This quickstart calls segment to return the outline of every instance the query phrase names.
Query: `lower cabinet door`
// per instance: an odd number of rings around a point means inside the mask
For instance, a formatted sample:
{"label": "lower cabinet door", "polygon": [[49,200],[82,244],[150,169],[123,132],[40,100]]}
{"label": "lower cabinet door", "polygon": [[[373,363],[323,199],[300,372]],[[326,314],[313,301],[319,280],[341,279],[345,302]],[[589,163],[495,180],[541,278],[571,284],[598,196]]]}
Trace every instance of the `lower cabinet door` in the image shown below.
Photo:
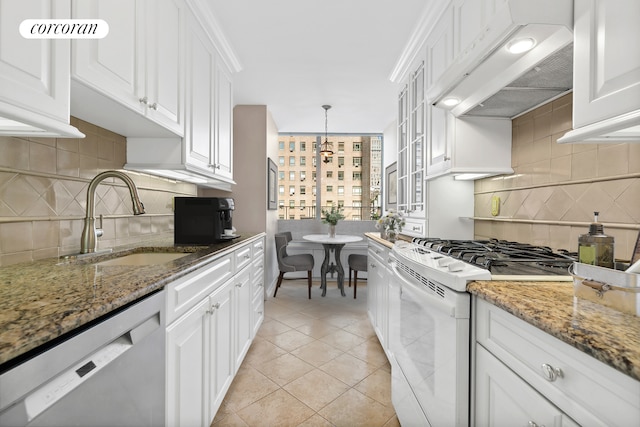
{"label": "lower cabinet door", "polygon": [[167,329],[166,343],[167,349],[167,406],[166,420],[167,426],[208,426],[207,387],[209,331],[209,323],[210,319],[208,299],[204,299],[192,309],[170,325]]}
{"label": "lower cabinet door", "polygon": [[232,355],[233,337],[233,297],[233,279],[209,296],[210,308],[210,316],[209,320],[210,328],[209,354],[211,366],[209,388],[208,426],[215,416],[235,374]]}
{"label": "lower cabinet door", "polygon": [[234,374],[238,370],[249,348],[252,338],[252,297],[251,276],[249,268],[246,268],[233,279],[235,306],[235,322],[236,328],[235,339],[235,350],[234,354],[235,358],[234,369]]}
{"label": "lower cabinet door", "polygon": [[480,345],[476,345],[475,402],[475,425],[479,427],[490,426],[498,427],[527,426],[533,427],[538,426],[564,426],[579,427],[575,422],[535,390],[499,360]]}

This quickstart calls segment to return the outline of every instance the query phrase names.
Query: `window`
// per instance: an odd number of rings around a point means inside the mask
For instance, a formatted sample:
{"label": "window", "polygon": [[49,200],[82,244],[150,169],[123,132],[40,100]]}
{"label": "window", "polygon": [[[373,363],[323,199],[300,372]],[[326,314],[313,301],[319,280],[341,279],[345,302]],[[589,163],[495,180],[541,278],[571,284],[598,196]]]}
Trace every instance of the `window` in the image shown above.
{"label": "window", "polygon": [[315,196],[316,196],[317,191],[316,190],[316,186],[313,186],[312,189],[312,195]]}
{"label": "window", "polygon": [[306,177],[306,173],[305,171],[301,171],[300,174],[300,179],[301,181],[305,181]]}
{"label": "window", "polygon": [[300,141],[300,151],[302,152],[306,151],[306,141]]}
{"label": "window", "polygon": [[343,196],[344,194],[344,186],[338,186],[338,194],[339,196]]}
{"label": "window", "polygon": [[300,203],[300,208],[303,209],[306,207],[306,203],[305,200],[301,200]]}
{"label": "window", "polygon": [[326,177],[329,178],[333,178],[333,171],[327,171],[326,173]]}
{"label": "window", "polygon": [[334,205],[333,201],[331,200],[327,200],[326,205],[326,206],[331,207],[335,206]]}
{"label": "window", "polygon": [[338,180],[343,181],[344,179],[344,171],[338,171]]}
{"label": "window", "polygon": [[318,143],[314,142],[312,143],[312,147],[314,155],[315,155],[317,148],[317,144]]}
{"label": "window", "polygon": [[289,156],[289,166],[295,166],[296,162],[295,163],[296,157],[294,156]]}
{"label": "window", "polygon": [[279,199],[278,203],[280,208],[284,207],[285,203],[284,199]]}
{"label": "window", "polygon": [[326,187],[326,191],[329,192],[333,192],[333,186],[331,185],[327,185]]}
{"label": "window", "polygon": [[315,183],[316,179],[316,171],[312,171],[312,179]]}
{"label": "window", "polygon": [[338,142],[338,154],[344,154],[344,149],[345,143],[343,142]]}
{"label": "window", "polygon": [[353,145],[353,151],[356,152],[360,152],[362,147],[361,142],[354,142]]}
{"label": "window", "polygon": [[353,172],[352,174],[352,178],[354,181],[358,180],[362,180],[362,173],[360,172]]}
{"label": "window", "polygon": [[289,206],[290,208],[294,208],[295,206],[295,200],[293,199],[292,198],[289,202]]}
{"label": "window", "polygon": [[362,157],[354,157],[353,160],[353,166],[356,167],[360,167],[362,164]]}
{"label": "window", "polygon": [[360,200],[355,200],[352,202],[352,206],[355,207],[362,207],[362,201]]}
{"label": "window", "polygon": [[280,166],[284,166],[285,164],[285,160],[284,156],[279,156],[279,164]]}
{"label": "window", "polygon": [[279,188],[279,194],[280,194],[284,195],[285,191],[285,189],[284,185],[280,185]]}
{"label": "window", "polygon": [[306,195],[306,186],[301,186],[299,187],[300,191],[300,195]]}
{"label": "window", "polygon": [[289,150],[290,152],[294,152],[295,148],[295,141],[290,141],[289,144]]}
{"label": "window", "polygon": [[300,166],[306,166],[306,158],[305,156],[301,156],[300,159]]}
{"label": "window", "polygon": [[362,195],[362,187],[360,186],[353,186],[352,189],[352,194],[355,195]]}
{"label": "window", "polygon": [[289,174],[289,180],[291,181],[295,181],[295,171],[290,171]]}
{"label": "window", "polygon": [[279,150],[282,150],[280,151],[284,150],[285,142],[283,141],[279,141]]}
{"label": "window", "polygon": [[344,200],[339,200],[338,203],[338,208],[344,208],[345,203]]}
{"label": "window", "polygon": [[338,157],[338,166],[341,167],[344,165],[344,157]]}
{"label": "window", "polygon": [[286,172],[282,171],[277,172],[279,173],[279,180],[284,180],[285,178],[285,173]]}
{"label": "window", "polygon": [[312,159],[312,163],[313,167],[316,167],[316,159],[315,155]]}
{"label": "window", "polygon": [[289,194],[290,196],[295,194],[295,187],[294,185],[290,185],[289,188]]}

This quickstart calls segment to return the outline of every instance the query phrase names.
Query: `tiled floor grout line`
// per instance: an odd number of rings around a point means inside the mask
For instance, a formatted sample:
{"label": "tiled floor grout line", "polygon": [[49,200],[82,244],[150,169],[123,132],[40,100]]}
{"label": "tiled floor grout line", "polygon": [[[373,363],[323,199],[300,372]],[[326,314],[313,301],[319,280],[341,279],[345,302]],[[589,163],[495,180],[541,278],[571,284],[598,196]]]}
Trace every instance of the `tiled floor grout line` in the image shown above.
{"label": "tiled floor grout line", "polygon": [[340,297],[334,283],[330,282],[326,298],[321,297],[318,284],[314,282],[311,301],[306,298],[306,280],[290,280],[284,282],[276,298],[269,297],[265,304],[265,319],[214,420],[213,426],[347,426],[399,426],[390,398],[390,367],[367,316],[366,305],[366,282],[359,284],[357,301],[353,299],[352,289],[346,287],[347,297]]}

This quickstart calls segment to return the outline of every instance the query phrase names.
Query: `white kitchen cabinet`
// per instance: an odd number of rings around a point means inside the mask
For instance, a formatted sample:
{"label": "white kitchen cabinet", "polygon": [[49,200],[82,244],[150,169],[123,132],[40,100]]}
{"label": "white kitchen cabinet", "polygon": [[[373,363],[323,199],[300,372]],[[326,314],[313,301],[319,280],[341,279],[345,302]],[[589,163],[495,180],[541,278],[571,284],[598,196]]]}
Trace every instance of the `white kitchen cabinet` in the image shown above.
{"label": "white kitchen cabinet", "polygon": [[252,266],[258,263],[265,253],[257,253],[245,262],[245,254],[251,254],[256,244],[264,242],[264,235],[244,243],[233,250],[223,254],[194,271],[168,284],[166,345],[167,357],[166,419],[169,426],[209,426],[213,419],[255,335],[254,330],[252,272]]}
{"label": "white kitchen cabinet", "polygon": [[168,426],[204,426],[208,414],[207,395],[209,382],[207,378],[208,374],[209,346],[209,302],[206,298],[201,301],[186,314],[170,325],[167,329],[166,341],[167,351],[167,395],[166,422]]}
{"label": "white kitchen cabinet", "polygon": [[91,90],[135,113],[142,115],[176,135],[182,135],[184,130],[184,46],[185,6],[183,0],[118,0],[106,2],[98,0],[73,1],[73,18],[104,19],[109,25],[108,38],[86,40],[73,40],[72,45],[72,76],[75,81],[82,84],[84,89],[75,84],[78,94],[72,98],[77,105],[73,114],[95,123],[106,127],[127,136],[144,136],[144,130],[136,130],[134,124],[128,124],[126,119],[122,124],[112,124],[108,118],[100,118],[98,110],[105,104],[93,105],[80,97]]}
{"label": "white kitchen cabinet", "polygon": [[[572,420],[580,425],[597,426],[622,426],[635,425],[640,418],[640,382],[620,372],[509,313],[479,298],[474,296],[472,311],[475,317],[476,356],[474,366],[475,387],[473,391],[475,402],[476,425],[493,425],[494,418],[502,409],[493,406],[501,403],[517,412],[523,408],[529,411],[530,400],[538,401],[531,396],[539,396],[548,402],[550,406],[540,403],[534,413],[526,412],[537,425],[573,425]],[[481,353],[484,348],[495,360],[486,357]],[[544,420],[549,415],[553,421]]]}
{"label": "white kitchen cabinet", "polygon": [[580,0],[574,2],[574,55],[573,130],[561,138],[558,142],[575,142],[590,140],[602,142],[607,140],[618,141],[628,138],[635,141],[640,140],[640,50],[634,47],[632,40],[640,40],[640,28],[637,21],[640,16],[640,3],[636,0],[619,0],[615,1],[595,0]]}
{"label": "white kitchen cabinet", "polygon": [[495,118],[462,117],[458,118],[447,111],[436,107],[429,106],[428,110],[429,124],[429,132],[427,140],[427,154],[426,175],[428,180],[447,174],[461,175],[470,179],[476,179],[483,176],[514,173],[511,167],[511,121],[507,119]]}
{"label": "white kitchen cabinet", "polygon": [[17,28],[23,20],[36,18],[49,19],[63,19],[71,17],[70,1],[43,0],[24,2],[18,2],[11,0],[0,0],[0,88],[0,134],[4,135],[52,137],[56,136],[80,138],[85,136],[69,123],[69,93],[70,59],[69,40],[59,39],[27,39],[22,37]]}
{"label": "white kitchen cabinet", "polygon": [[398,126],[398,209],[404,212],[407,216],[420,218],[424,216],[425,202],[424,181],[426,119],[425,90],[425,61],[420,57],[409,76],[406,86],[399,95]]}
{"label": "white kitchen cabinet", "polygon": [[264,319],[265,281],[264,271],[265,249],[265,242],[264,237],[253,243],[252,250],[252,267],[251,265],[252,297],[251,326],[252,330],[251,337],[254,338]]}
{"label": "white kitchen cabinet", "polygon": [[252,334],[253,326],[251,322],[252,318],[252,298],[251,273],[249,268],[245,268],[241,273],[237,274],[234,280],[234,320],[235,324],[234,343],[234,373],[238,370],[248,350],[252,340]]}
{"label": "white kitchen cabinet", "polygon": [[387,355],[390,354],[388,337],[389,329],[389,282],[391,274],[387,267],[389,259],[389,249],[379,243],[369,240],[368,259],[367,299],[368,315],[380,342]]}
{"label": "white kitchen cabinet", "polygon": [[495,357],[481,346],[476,345],[476,368],[478,373],[475,387],[476,403],[475,426],[484,426],[507,427],[517,425],[539,426],[578,427],[578,425],[565,414],[553,405]]}

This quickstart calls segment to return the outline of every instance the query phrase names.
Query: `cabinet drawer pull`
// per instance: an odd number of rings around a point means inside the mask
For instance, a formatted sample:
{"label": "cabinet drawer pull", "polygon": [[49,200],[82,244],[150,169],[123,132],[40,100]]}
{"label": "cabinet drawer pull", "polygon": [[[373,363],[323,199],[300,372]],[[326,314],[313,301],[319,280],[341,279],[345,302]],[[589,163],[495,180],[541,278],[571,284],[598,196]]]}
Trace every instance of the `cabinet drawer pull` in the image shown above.
{"label": "cabinet drawer pull", "polygon": [[543,425],[539,425],[533,421],[529,421],[528,423],[528,427],[546,427]]}
{"label": "cabinet drawer pull", "polygon": [[210,309],[205,312],[208,314],[213,314],[216,309],[219,309],[220,305],[220,303],[216,303],[211,306]]}
{"label": "cabinet drawer pull", "polygon": [[371,268],[376,268],[376,264],[372,263],[370,265]]}
{"label": "cabinet drawer pull", "polygon": [[562,378],[563,376],[563,371],[559,368],[555,368],[552,366],[548,364],[545,363],[541,365],[543,373],[546,379],[551,382],[555,381],[558,377]]}
{"label": "cabinet drawer pull", "polygon": [[146,96],[142,98],[139,98],[139,102],[146,105],[148,103],[148,99]]}
{"label": "cabinet drawer pull", "polygon": [[149,106],[151,109],[156,110],[158,109],[158,104],[156,103],[154,103]]}
{"label": "cabinet drawer pull", "polygon": [[246,259],[250,259],[250,255],[244,255],[245,260]]}

